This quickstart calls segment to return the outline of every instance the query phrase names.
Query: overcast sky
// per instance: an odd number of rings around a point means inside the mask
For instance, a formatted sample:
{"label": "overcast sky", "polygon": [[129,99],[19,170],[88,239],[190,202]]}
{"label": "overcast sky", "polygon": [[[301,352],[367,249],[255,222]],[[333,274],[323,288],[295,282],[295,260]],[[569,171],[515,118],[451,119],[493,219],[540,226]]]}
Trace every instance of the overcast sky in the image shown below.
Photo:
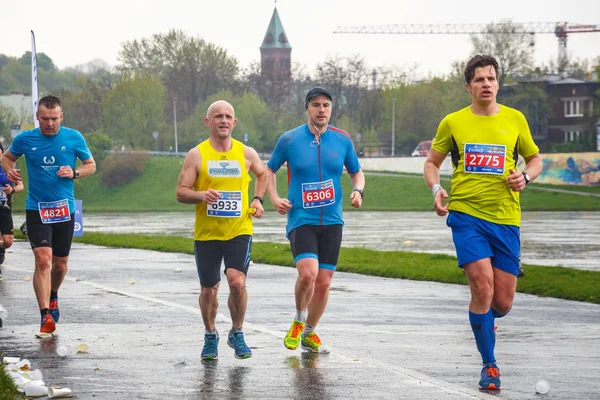
{"label": "overcast sky", "polygon": [[[514,22],[567,22],[600,25],[600,6],[598,0],[513,0],[493,1],[439,0],[365,0],[278,0],[277,7],[292,48],[292,61],[306,65],[309,71],[329,54],[343,56],[362,55],[369,67],[394,66],[405,68],[416,65],[420,76],[447,74],[453,61],[467,59],[472,47],[468,35],[353,35],[332,33],[337,26],[399,24],[488,23],[510,18]],[[122,0],[84,1],[78,0],[44,1],[37,0],[23,1],[0,0],[0,53],[19,57],[30,48],[30,29],[36,33],[37,51],[49,55],[60,69],[100,59],[116,66],[121,44],[127,41],[144,38],[176,28],[222,47],[239,60],[242,67],[260,59],[259,50],[275,5],[273,0],[220,0],[216,1],[194,0]],[[592,60],[600,55],[600,33],[575,33],[568,37],[568,50],[573,57]],[[539,65],[557,57],[559,43],[553,34],[536,35],[536,61]]]}

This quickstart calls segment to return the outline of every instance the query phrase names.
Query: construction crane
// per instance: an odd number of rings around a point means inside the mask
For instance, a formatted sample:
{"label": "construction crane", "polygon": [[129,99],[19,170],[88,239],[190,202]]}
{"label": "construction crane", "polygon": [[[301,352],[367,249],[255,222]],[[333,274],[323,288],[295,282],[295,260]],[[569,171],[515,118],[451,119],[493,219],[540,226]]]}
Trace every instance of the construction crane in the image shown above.
{"label": "construction crane", "polygon": [[400,25],[396,24],[386,25],[356,26],[340,26],[335,29],[333,33],[350,34],[474,34],[497,33],[506,33],[555,34],[558,39],[559,51],[558,66],[562,67],[566,64],[567,56],[567,35],[575,33],[581,33],[600,32],[600,24],[580,24],[564,22],[549,22],[511,23],[504,22],[500,23],[478,24],[412,24]]}

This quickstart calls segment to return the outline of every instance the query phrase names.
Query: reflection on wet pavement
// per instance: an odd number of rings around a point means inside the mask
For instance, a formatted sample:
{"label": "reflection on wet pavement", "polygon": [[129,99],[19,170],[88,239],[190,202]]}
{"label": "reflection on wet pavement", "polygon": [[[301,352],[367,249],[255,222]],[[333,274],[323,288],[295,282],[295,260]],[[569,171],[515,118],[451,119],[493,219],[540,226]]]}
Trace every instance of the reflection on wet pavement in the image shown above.
{"label": "reflection on wet pavement", "polygon": [[326,362],[329,356],[328,354],[324,355],[310,352],[302,352],[300,356],[295,355],[287,357],[285,361],[286,365],[293,371],[293,381],[296,392],[295,398],[302,399],[326,399],[331,397],[327,392],[327,388],[328,384],[325,380],[319,366],[320,362]]}

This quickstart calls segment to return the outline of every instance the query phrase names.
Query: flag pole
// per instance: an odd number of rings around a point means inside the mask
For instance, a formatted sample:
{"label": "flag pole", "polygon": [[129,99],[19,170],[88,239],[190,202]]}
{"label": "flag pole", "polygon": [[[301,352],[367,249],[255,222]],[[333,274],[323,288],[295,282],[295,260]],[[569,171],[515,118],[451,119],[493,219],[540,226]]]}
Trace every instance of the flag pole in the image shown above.
{"label": "flag pole", "polygon": [[39,126],[39,122],[37,119],[36,115],[39,97],[38,91],[37,70],[37,61],[35,40],[35,36],[33,31],[31,31],[31,40],[32,48],[31,52],[32,80],[32,87],[31,91],[33,110],[33,119],[35,127],[38,128]]}

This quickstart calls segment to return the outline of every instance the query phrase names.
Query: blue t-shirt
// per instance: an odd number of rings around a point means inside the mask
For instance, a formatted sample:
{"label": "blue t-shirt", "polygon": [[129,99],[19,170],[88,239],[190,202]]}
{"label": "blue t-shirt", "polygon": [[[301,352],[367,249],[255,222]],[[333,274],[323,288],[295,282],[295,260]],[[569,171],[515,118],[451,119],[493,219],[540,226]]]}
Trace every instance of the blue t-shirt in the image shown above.
{"label": "blue t-shirt", "polygon": [[351,137],[346,131],[330,126],[321,136],[320,146],[316,144],[315,137],[310,131],[307,123],[283,134],[279,139],[272,155],[267,164],[270,169],[275,172],[286,162],[288,170],[288,198],[291,203],[292,207],[288,213],[288,222],[286,228],[286,235],[296,228],[303,225],[326,225],[343,224],[342,211],[343,194],[340,181],[344,165],[350,174],[357,173],[361,168]]}
{"label": "blue t-shirt", "polygon": [[74,169],[78,158],[83,161],[90,159],[92,155],[82,135],[76,130],[65,127],[61,127],[57,135],[49,136],[42,134],[39,128],[23,132],[15,137],[9,149],[12,154],[17,157],[25,154],[28,174],[28,192],[26,200],[26,210],[38,210],[38,203],[67,199],[70,213],[75,213],[74,190],[74,184],[72,179],[58,177],[57,172],[61,166],[69,166]]}

